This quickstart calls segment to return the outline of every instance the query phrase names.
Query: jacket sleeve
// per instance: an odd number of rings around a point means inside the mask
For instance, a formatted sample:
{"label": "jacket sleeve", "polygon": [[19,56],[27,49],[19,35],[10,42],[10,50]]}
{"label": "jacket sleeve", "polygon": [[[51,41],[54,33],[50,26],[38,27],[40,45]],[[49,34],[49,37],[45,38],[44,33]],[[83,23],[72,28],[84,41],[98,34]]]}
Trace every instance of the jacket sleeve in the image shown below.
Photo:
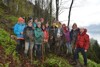
{"label": "jacket sleeve", "polygon": [[90,44],[89,35],[86,34],[85,39],[85,45],[84,46],[85,50],[88,50]]}
{"label": "jacket sleeve", "polygon": [[21,34],[20,33],[19,29],[18,31],[18,26],[17,23],[14,27],[14,33],[17,35]]}
{"label": "jacket sleeve", "polygon": [[38,38],[38,34],[36,30],[33,32],[35,33],[35,37]]}
{"label": "jacket sleeve", "polygon": [[79,36],[78,38],[78,35],[75,43],[75,48],[77,48]]}
{"label": "jacket sleeve", "polygon": [[23,33],[24,39],[26,35],[26,32],[27,28],[25,26]]}
{"label": "jacket sleeve", "polygon": [[70,35],[70,39],[72,42],[72,33],[73,31],[71,29]]}

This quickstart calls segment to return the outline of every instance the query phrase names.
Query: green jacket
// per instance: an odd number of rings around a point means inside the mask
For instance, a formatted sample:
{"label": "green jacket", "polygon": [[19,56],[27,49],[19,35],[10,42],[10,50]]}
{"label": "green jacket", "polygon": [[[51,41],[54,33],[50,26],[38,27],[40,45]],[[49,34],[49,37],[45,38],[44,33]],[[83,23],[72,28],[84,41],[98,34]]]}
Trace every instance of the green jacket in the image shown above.
{"label": "green jacket", "polygon": [[42,44],[43,40],[43,33],[41,29],[42,28],[37,28],[34,30],[35,36],[35,44]]}

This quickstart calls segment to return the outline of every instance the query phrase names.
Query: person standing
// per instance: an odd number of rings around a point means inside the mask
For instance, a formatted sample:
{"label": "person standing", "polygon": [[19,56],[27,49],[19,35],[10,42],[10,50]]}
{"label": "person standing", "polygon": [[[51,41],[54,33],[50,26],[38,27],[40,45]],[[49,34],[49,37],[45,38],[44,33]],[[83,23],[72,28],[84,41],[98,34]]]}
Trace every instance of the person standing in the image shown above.
{"label": "person standing", "polygon": [[34,30],[37,28],[38,18],[34,18],[33,24]]}
{"label": "person standing", "polygon": [[62,26],[61,24],[57,25],[59,24],[56,24],[55,34],[54,38],[55,36],[55,54],[56,52],[59,56],[61,53],[62,39],[61,41],[63,33]]}
{"label": "person standing", "polygon": [[[31,59],[31,63],[33,58],[33,53],[34,41],[34,32],[32,26],[32,21],[29,20],[28,22],[28,26],[25,27],[23,35],[24,35],[25,41],[25,48],[24,53],[26,58],[28,55],[28,53]],[[29,50],[29,54],[28,52]]]}
{"label": "person standing", "polygon": [[45,22],[44,18],[40,18],[41,26],[44,25],[44,20]]}
{"label": "person standing", "polygon": [[43,37],[43,33],[41,27],[41,22],[37,22],[37,27],[34,31],[35,37],[35,43],[36,55],[39,60],[42,61],[42,49]]}
{"label": "person standing", "polygon": [[66,41],[67,53],[69,57],[72,53],[72,49],[70,41],[70,32],[68,27],[66,26],[64,29],[64,33]]}
{"label": "person standing", "polygon": [[84,60],[84,65],[87,66],[87,57],[86,53],[89,47],[90,41],[89,40],[89,36],[86,32],[88,31],[84,28],[80,28],[80,33],[78,35],[75,46],[74,60],[75,61],[77,65],[78,63],[78,55],[80,51],[83,56]]}
{"label": "person standing", "polygon": [[49,53],[50,49],[49,43],[48,42],[49,38],[49,34],[47,30],[46,31],[46,26],[44,25],[42,25],[42,29],[44,37],[43,35],[43,43],[45,55],[47,55]]}
{"label": "person standing", "polygon": [[46,30],[47,30],[49,34],[50,31],[50,27],[48,23],[48,21],[45,26],[46,26]]}
{"label": "person standing", "polygon": [[70,33],[71,44],[73,53],[74,56],[75,45],[79,31],[79,28],[78,28],[76,23],[74,23],[72,27],[72,29]]}
{"label": "person standing", "polygon": [[21,17],[19,17],[18,20],[19,21],[15,24],[14,29],[14,33],[15,33],[17,37],[17,41],[18,45],[17,45],[16,49],[18,53],[21,53],[22,49],[24,49],[24,40],[23,33],[24,29],[26,26],[24,19]]}
{"label": "person standing", "polygon": [[54,52],[55,46],[55,22],[54,24],[53,22],[51,27],[49,27],[49,39],[50,51],[53,52]]}

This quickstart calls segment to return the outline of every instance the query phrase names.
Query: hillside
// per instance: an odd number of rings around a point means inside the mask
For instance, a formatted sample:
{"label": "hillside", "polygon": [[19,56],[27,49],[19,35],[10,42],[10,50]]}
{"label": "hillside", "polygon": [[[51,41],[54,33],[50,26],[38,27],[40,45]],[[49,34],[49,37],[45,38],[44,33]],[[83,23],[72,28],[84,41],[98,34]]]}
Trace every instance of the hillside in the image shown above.
{"label": "hillside", "polygon": [[[21,66],[25,67],[29,67],[27,66],[31,67],[35,66],[36,67],[67,67],[65,66],[69,67],[73,67],[73,66],[69,64],[68,60],[62,56],[63,57],[59,56],[61,57],[54,55],[56,54],[48,54],[50,55],[44,58],[46,58],[44,62],[44,64],[39,63],[37,60],[33,60],[33,64],[31,65],[28,60],[26,60],[22,57],[16,53],[15,46],[16,48],[16,42],[10,38],[10,34],[5,31],[4,30],[0,28],[0,35],[2,35],[0,38],[0,60],[1,58],[0,63],[0,67],[15,67],[15,65],[18,65],[16,67],[23,67]],[[88,67],[99,67],[100,65],[100,64],[98,64],[90,60],[88,60]],[[83,60],[81,54],[80,57],[80,61],[81,61]],[[6,35],[6,39],[4,38]],[[82,63],[84,62],[82,62],[80,62]]]}

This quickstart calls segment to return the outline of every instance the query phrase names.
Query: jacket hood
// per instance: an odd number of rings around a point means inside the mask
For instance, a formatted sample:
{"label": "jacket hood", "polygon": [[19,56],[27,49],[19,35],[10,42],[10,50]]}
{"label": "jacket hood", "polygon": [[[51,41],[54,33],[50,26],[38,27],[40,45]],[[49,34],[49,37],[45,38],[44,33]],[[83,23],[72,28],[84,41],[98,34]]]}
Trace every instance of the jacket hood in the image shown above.
{"label": "jacket hood", "polygon": [[86,34],[87,33],[87,29],[84,29],[84,32],[82,34],[80,33],[78,34],[82,35]]}

